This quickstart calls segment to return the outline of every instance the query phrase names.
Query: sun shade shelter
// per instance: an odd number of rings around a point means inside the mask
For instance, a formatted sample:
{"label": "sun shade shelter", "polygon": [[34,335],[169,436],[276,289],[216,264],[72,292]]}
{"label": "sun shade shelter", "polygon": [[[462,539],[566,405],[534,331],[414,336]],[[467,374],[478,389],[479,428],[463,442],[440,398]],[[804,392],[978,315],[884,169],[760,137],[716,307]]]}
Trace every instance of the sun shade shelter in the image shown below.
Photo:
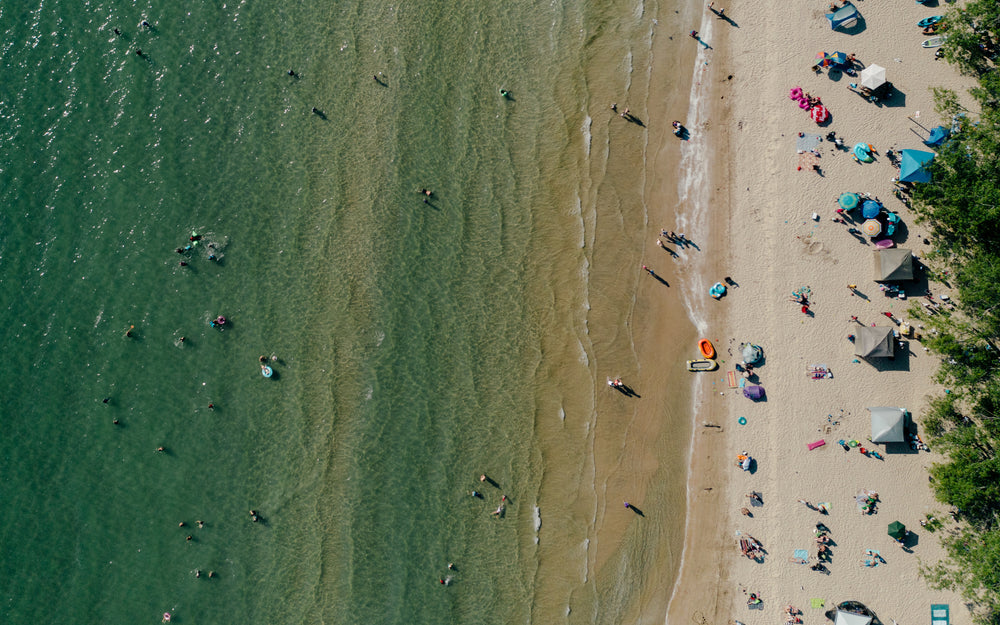
{"label": "sun shade shelter", "polygon": [[845,611],[838,609],[834,621],[835,621],[834,625],[869,625],[873,619],[872,617]]}
{"label": "sun shade shelter", "polygon": [[862,217],[866,219],[870,219],[878,217],[882,210],[882,205],[878,201],[869,199],[864,201],[862,205]]}
{"label": "sun shade shelter", "polygon": [[888,326],[862,326],[857,331],[855,337],[855,355],[865,358],[882,357],[894,357],[895,342],[894,341],[893,328]]}
{"label": "sun shade shelter", "polygon": [[827,57],[832,61],[832,65],[837,66],[847,66],[849,63],[847,54],[841,51],[837,51]]}
{"label": "sun shade shelter", "polygon": [[755,365],[763,358],[763,351],[760,346],[749,343],[743,343],[740,347],[744,364]]}
{"label": "sun shade shelter", "polygon": [[871,414],[871,442],[876,443],[894,443],[905,442],[905,424],[907,411],[900,407],[868,407]]}
{"label": "sun shade shelter", "polygon": [[894,521],[888,525],[887,534],[892,538],[896,540],[903,540],[906,535],[907,531],[904,524],[898,521]]}
{"label": "sun shade shelter", "polygon": [[885,68],[875,64],[872,64],[861,71],[860,76],[860,82],[861,86],[870,89],[874,91],[886,83],[886,72]]}
{"label": "sun shade shelter", "polygon": [[831,29],[846,28],[854,26],[857,22],[859,15],[857,9],[853,4],[846,3],[843,7],[832,13],[826,14],[827,19],[831,21]]}
{"label": "sun shade shelter", "polygon": [[874,265],[874,281],[879,282],[886,282],[909,281],[914,279],[912,250],[901,248],[892,248],[890,249],[882,249],[873,251]]}
{"label": "sun shade shelter", "polygon": [[905,149],[900,152],[901,158],[899,180],[903,182],[918,183],[926,183],[931,181],[931,173],[926,169],[925,165],[932,161],[935,155],[934,153],[920,150]]}
{"label": "sun shade shelter", "polygon": [[844,192],[838,199],[838,203],[840,207],[846,210],[850,210],[854,208],[858,205],[860,198],[856,193],[848,192]]}
{"label": "sun shade shelter", "polygon": [[864,234],[870,237],[878,236],[882,231],[882,223],[876,219],[867,219],[862,225],[861,229]]}
{"label": "sun shade shelter", "polygon": [[937,126],[930,131],[928,139],[923,143],[926,145],[932,147],[940,146],[950,135],[950,130],[942,126]]}

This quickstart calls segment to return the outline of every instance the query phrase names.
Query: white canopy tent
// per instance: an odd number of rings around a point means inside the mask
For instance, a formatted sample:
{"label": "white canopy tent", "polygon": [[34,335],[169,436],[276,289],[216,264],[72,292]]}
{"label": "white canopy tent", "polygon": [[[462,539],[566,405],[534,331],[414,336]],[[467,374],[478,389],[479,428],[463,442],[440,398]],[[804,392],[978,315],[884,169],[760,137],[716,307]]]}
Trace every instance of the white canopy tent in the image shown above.
{"label": "white canopy tent", "polygon": [[873,619],[871,617],[844,611],[838,609],[836,613],[835,621],[834,625],[869,625]]}
{"label": "white canopy tent", "polygon": [[873,90],[875,90],[886,82],[886,72],[885,68],[874,64],[863,69],[860,75],[860,86]]}

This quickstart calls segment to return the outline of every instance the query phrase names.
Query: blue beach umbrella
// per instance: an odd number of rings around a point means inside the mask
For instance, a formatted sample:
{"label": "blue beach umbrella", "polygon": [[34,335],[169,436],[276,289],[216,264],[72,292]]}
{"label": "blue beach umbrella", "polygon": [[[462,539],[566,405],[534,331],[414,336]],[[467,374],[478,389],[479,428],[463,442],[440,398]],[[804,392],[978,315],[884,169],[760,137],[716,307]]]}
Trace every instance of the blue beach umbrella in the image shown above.
{"label": "blue beach umbrella", "polygon": [[858,194],[847,192],[841,194],[838,200],[839,206],[845,210],[850,210],[856,207],[859,202]]}
{"label": "blue beach umbrella", "polygon": [[934,159],[935,154],[932,152],[908,149],[901,150],[901,163],[899,180],[903,182],[920,183],[931,182],[931,174],[924,166]]}
{"label": "blue beach umbrella", "polygon": [[942,126],[937,126],[930,131],[929,138],[923,143],[928,146],[933,147],[941,145],[950,135],[950,130]]}
{"label": "blue beach umbrella", "polygon": [[881,211],[882,207],[881,204],[873,200],[866,200],[862,206],[862,217],[866,219],[873,219],[877,217]]}
{"label": "blue beach umbrella", "polygon": [[837,51],[827,57],[832,61],[832,63],[837,66],[844,66],[848,64],[848,58],[847,54],[843,52]]}

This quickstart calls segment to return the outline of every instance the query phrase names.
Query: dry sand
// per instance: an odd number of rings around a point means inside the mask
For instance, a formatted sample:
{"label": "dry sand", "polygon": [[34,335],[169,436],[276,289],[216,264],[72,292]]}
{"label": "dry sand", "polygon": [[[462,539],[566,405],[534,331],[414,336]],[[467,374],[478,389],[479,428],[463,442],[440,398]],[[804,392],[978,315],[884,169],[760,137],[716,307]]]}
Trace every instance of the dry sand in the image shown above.
{"label": "dry sand", "polygon": [[[872,278],[872,245],[848,234],[848,226],[833,222],[836,196],[845,191],[869,192],[901,215],[906,227],[896,241],[919,256],[928,250],[911,211],[893,197],[891,179],[897,172],[883,155],[888,147],[924,149],[925,130],[943,122],[934,112],[930,86],[946,86],[964,93],[971,83],[919,45],[925,38],[915,22],[951,7],[926,7],[910,2],[858,2],[864,25],[847,33],[831,30],[824,16],[828,2],[767,0],[760,2],[718,2],[734,22],[713,44],[717,100],[712,122],[695,132],[709,132],[730,161],[716,164],[715,206],[729,221],[705,252],[728,253],[725,273],[740,283],[717,307],[724,317],[709,333],[724,363],[703,385],[698,421],[719,423],[724,431],[703,427],[696,433],[685,563],[667,618],[672,624],[741,622],[750,625],[784,622],[786,604],[801,608],[803,623],[823,624],[825,610],[844,600],[861,600],[885,623],[928,623],[931,603],[950,603],[952,623],[972,622],[958,595],[929,589],[917,569],[943,557],[938,534],[928,532],[918,523],[927,513],[948,521],[946,510],[932,498],[926,468],[939,459],[928,452],[886,453],[885,446],[876,446],[884,461],[841,449],[838,439],[866,441],[870,433],[869,406],[904,406],[918,418],[929,394],[941,391],[929,381],[938,363],[916,340],[903,340],[903,355],[875,365],[854,361],[851,315],[865,324],[891,325],[885,310],[903,318],[910,302],[885,298]],[[889,105],[873,105],[845,88],[858,80],[839,73],[814,75],[808,68],[820,50],[854,53],[863,64],[882,64],[898,93]],[[880,155],[876,163],[860,165],[825,141],[820,145],[822,174],[797,169],[796,137],[799,132],[825,134],[833,129],[851,146],[860,141],[875,145]],[[724,382],[740,340],[763,345],[767,362],[757,370],[768,401],[754,404]],[[815,563],[814,525],[819,521],[829,527],[835,544],[828,575],[789,561],[795,549],[807,549]],[[823,99],[833,120],[819,129],[787,95],[796,85]],[[758,538],[768,552],[761,564],[741,556],[735,535],[738,530]],[[862,515],[853,498],[863,487],[879,492],[878,514]],[[906,551],[887,536],[887,524],[898,519],[915,533]],[[812,317],[788,299],[794,289],[809,286]],[[762,492],[765,506],[752,508],[753,518],[740,514],[750,490]],[[735,467],[735,455],[745,449],[758,461],[755,473]],[[829,365],[833,379],[810,380],[806,369],[813,364]],[[866,549],[879,550],[886,562],[872,569],[862,566]],[[796,501],[831,502],[832,512],[824,517]],[[759,593],[764,609],[748,610],[744,591]],[[828,444],[809,452],[806,444],[824,438]],[[825,599],[825,609],[810,608],[811,598]],[[935,294],[946,292],[941,284],[929,284]],[[853,295],[846,285],[856,284],[861,295]]]}

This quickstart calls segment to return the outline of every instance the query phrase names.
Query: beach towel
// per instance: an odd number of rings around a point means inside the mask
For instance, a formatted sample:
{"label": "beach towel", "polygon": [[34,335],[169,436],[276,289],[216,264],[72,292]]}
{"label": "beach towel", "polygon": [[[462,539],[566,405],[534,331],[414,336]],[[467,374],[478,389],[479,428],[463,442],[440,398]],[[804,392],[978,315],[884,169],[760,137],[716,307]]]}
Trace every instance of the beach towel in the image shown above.
{"label": "beach towel", "polygon": [[794,558],[797,560],[802,560],[804,564],[809,558],[808,550],[804,549],[794,549]]}
{"label": "beach towel", "polygon": [[818,147],[822,140],[821,136],[817,134],[801,133],[797,139],[796,146],[796,150],[801,153],[810,151]]}
{"label": "beach towel", "polygon": [[727,372],[728,384],[730,388],[737,388],[737,385],[735,371],[731,370]]}
{"label": "beach towel", "polygon": [[824,439],[820,439],[820,440],[814,442],[807,445],[807,446],[810,451],[815,449],[818,447],[825,445],[825,441]]}
{"label": "beach towel", "polygon": [[825,599],[819,598],[810,598],[811,608],[816,609],[821,609],[825,607]]}

